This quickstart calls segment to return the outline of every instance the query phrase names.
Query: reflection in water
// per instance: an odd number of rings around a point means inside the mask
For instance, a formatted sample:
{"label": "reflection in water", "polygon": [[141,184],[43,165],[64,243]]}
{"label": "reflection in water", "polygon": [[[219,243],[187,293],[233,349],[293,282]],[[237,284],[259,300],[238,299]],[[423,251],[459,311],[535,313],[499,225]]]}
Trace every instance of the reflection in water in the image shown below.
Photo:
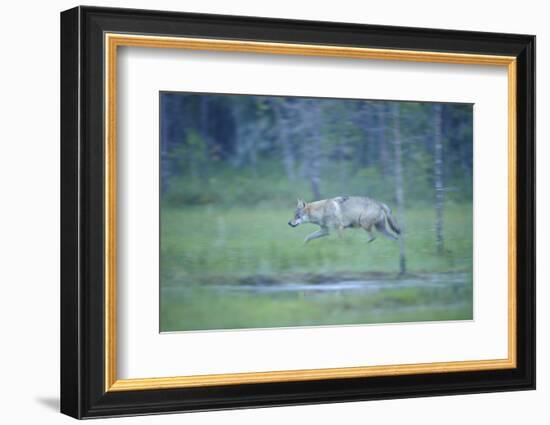
{"label": "reflection in water", "polygon": [[[393,275],[367,275],[362,278],[358,275],[339,281],[329,276],[324,280],[317,276],[296,276],[292,279],[280,276],[283,283],[257,277],[253,282],[245,282],[225,284],[188,284],[182,282],[179,286],[163,287],[161,307],[161,331],[234,329],[351,324],[387,323],[452,320],[469,320],[473,319],[472,290],[472,275],[466,272],[451,273],[427,273],[397,277]],[[307,280],[315,279],[315,283]]]}
{"label": "reflection in water", "polygon": [[[458,288],[470,283],[469,280],[470,275],[466,273],[434,273],[416,276],[407,276],[402,278],[388,279],[374,279],[352,280],[337,282],[332,281],[324,283],[313,283],[297,282],[275,283],[237,284],[209,284],[207,288],[221,293],[225,292],[260,293],[266,294],[271,293],[286,293],[310,291],[317,293],[322,292],[339,292],[346,291],[361,293],[367,293],[376,292],[382,290],[400,290],[406,288]],[[165,288],[165,290],[172,291],[185,291],[185,286],[180,287],[175,287]]]}

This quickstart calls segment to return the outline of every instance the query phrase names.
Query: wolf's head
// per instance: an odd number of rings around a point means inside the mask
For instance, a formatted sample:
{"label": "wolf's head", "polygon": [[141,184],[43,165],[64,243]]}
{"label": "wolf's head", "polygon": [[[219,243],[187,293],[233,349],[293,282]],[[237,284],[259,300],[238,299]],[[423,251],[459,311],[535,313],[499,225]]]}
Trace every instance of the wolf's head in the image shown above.
{"label": "wolf's head", "polygon": [[294,218],[292,219],[288,222],[289,226],[294,227],[298,226],[300,224],[309,222],[309,218],[307,212],[307,206],[306,202],[301,199],[298,199],[297,204],[296,210],[295,211]]}

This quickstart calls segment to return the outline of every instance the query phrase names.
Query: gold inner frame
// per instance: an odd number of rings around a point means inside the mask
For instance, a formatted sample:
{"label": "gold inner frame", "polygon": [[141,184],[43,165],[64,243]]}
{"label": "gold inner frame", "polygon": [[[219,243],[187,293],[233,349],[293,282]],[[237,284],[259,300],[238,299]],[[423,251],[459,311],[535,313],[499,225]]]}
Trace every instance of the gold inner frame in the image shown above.
{"label": "gold inner frame", "polygon": [[[259,383],[415,374],[420,373],[439,373],[516,368],[516,254],[517,250],[516,213],[516,80],[516,57],[487,55],[331,46],[191,38],[168,37],[106,33],[105,38],[105,171],[105,327],[105,391],[121,391]],[[502,66],[507,67],[508,77],[508,356],[504,359],[352,367],[200,375],[122,379],[117,378],[116,272],[117,258],[116,228],[117,194],[116,168],[117,78],[117,50],[119,46],[241,52],[271,54],[333,57],[420,62]]]}

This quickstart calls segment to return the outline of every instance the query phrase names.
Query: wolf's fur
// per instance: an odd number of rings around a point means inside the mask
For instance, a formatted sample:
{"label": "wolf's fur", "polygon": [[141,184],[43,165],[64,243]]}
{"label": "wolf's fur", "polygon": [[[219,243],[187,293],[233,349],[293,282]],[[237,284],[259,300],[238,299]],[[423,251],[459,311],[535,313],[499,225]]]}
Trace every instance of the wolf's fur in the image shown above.
{"label": "wolf's fur", "polygon": [[[340,237],[345,228],[363,228],[369,235],[369,243],[376,239],[372,231],[375,229],[389,238],[396,240],[401,231],[388,206],[382,203],[367,197],[342,196],[308,203],[299,198],[294,217],[288,224],[293,227],[303,223],[310,223],[319,225],[320,229],[304,238],[306,243],[312,240],[329,235],[331,229],[335,229]],[[388,224],[391,229],[394,233],[388,231]]]}

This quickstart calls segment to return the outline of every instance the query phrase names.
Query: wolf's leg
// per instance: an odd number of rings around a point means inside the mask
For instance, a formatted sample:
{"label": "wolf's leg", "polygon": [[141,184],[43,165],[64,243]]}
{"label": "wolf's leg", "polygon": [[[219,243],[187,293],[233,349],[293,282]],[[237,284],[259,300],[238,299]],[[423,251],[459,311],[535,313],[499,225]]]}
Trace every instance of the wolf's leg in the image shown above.
{"label": "wolf's leg", "polygon": [[369,236],[369,240],[366,242],[369,243],[373,242],[376,238],[376,237],[373,232],[372,228],[372,224],[370,227],[363,227],[366,232],[367,232]]}
{"label": "wolf's leg", "polygon": [[376,238],[376,237],[373,232],[373,227],[372,222],[363,218],[364,217],[360,216],[358,221],[359,221],[360,226],[367,232],[369,236],[369,240],[366,242],[369,243],[373,242]]}
{"label": "wolf's leg", "polygon": [[343,238],[344,227],[340,225],[341,226],[336,227],[337,234],[340,239]]}
{"label": "wolf's leg", "polygon": [[377,230],[385,236],[389,238],[389,239],[396,240],[398,239],[395,235],[388,231],[386,226],[386,222],[385,218],[376,223],[375,226]]}
{"label": "wolf's leg", "polygon": [[304,243],[307,243],[312,240],[323,237],[329,235],[329,230],[326,228],[322,228],[306,236],[305,240],[304,238]]}

